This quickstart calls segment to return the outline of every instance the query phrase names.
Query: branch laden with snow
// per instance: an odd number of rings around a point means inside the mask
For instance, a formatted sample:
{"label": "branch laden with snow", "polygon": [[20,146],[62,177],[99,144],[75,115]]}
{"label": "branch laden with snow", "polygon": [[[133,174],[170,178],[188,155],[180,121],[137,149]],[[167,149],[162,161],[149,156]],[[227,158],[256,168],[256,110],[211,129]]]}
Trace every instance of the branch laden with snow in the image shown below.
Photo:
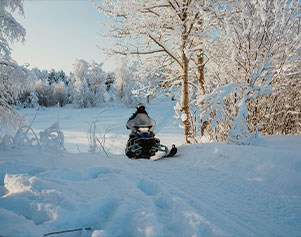
{"label": "branch laden with snow", "polygon": [[[212,82],[208,84],[209,91],[211,90],[211,95],[203,101],[199,101],[199,105],[203,108],[201,117],[203,124],[206,124],[204,120],[210,121],[213,130],[210,132],[212,139],[221,140],[237,138],[236,140],[241,140],[250,133],[255,133],[260,127],[260,117],[265,116],[270,116],[267,109],[265,115],[261,115],[257,107],[262,105],[262,99],[267,97],[273,90],[277,90],[281,85],[286,84],[293,72],[295,79],[300,78],[300,50],[301,46],[300,27],[301,7],[297,0],[291,1],[278,0],[274,1],[245,1],[234,2],[223,19],[225,22],[225,30],[220,32],[220,40],[212,44],[215,50],[214,59],[209,62],[209,74],[212,78]],[[265,105],[270,108],[277,107],[277,104],[274,103]],[[210,87],[218,89],[212,91]],[[204,125],[202,130],[206,130]]]}

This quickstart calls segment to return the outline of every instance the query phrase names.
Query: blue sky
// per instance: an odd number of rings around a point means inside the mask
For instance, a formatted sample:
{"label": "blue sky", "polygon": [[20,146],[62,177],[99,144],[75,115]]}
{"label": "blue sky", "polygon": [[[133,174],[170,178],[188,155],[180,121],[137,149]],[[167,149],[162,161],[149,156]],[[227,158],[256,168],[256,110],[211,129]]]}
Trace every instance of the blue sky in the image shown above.
{"label": "blue sky", "polygon": [[[29,63],[31,67],[37,67],[41,69],[49,69],[63,70],[68,74],[72,69],[72,65],[76,58],[80,59],[84,59],[89,62],[93,60],[99,63],[106,60],[105,56],[97,46],[109,46],[108,40],[102,38],[98,34],[101,29],[101,25],[97,22],[104,20],[89,0],[24,0],[24,7],[25,17],[15,14],[16,18],[23,26],[26,30],[26,43],[16,43],[11,45],[12,51],[12,57],[20,64]],[[114,67],[112,62],[108,62],[103,66],[104,70],[110,70]]]}

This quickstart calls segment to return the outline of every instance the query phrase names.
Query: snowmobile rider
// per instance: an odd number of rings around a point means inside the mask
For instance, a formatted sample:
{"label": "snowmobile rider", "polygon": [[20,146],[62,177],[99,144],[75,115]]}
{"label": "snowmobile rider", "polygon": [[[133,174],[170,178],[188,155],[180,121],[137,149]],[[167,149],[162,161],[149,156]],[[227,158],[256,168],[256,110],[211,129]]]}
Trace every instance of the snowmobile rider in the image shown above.
{"label": "snowmobile rider", "polygon": [[150,133],[151,137],[154,137],[154,132],[153,132],[156,122],[149,117],[148,114],[145,109],[145,104],[141,103],[139,103],[136,108],[136,112],[131,116],[127,122],[126,127],[126,128],[131,130],[133,132],[130,134],[130,138],[136,131],[136,127],[139,127],[139,125],[148,126],[149,128]]}

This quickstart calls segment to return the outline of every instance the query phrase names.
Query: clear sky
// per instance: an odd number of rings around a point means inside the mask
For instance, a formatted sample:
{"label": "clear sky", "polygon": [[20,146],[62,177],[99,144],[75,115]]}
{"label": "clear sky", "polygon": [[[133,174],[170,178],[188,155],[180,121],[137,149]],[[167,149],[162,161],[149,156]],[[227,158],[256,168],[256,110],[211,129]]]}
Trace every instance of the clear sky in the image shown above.
{"label": "clear sky", "polygon": [[[106,59],[102,52],[97,46],[104,46],[108,45],[108,40],[98,36],[102,26],[97,22],[105,20],[89,0],[24,0],[24,7],[25,17],[15,14],[16,19],[21,23],[26,30],[26,43],[16,43],[11,45],[12,51],[12,57],[20,64],[29,63],[31,67],[37,67],[41,69],[48,69],[63,70],[68,74],[72,69],[72,65],[77,57],[79,59],[84,59],[89,62],[93,60],[99,63],[104,62]],[[106,62],[103,67],[104,70],[110,70],[114,67],[112,62]]]}

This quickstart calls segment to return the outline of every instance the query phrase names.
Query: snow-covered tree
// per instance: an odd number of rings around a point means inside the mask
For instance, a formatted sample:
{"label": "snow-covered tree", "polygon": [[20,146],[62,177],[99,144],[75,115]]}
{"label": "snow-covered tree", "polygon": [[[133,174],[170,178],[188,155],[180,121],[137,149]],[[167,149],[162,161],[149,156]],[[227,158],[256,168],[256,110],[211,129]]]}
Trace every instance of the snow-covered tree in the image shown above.
{"label": "snow-covered tree", "polygon": [[[299,52],[301,43],[300,30],[300,5],[298,0],[277,0],[273,1],[265,0],[261,1],[257,0],[251,1],[244,0],[240,1],[234,1],[232,5],[226,9],[227,13],[223,19],[225,23],[225,30],[219,32],[220,39],[215,45],[215,59],[210,62],[217,65],[209,68],[217,70],[211,70],[211,75],[214,80],[214,85],[212,94],[200,103],[204,107],[201,118],[204,123],[209,121],[212,134],[217,140],[223,140],[227,137],[237,141],[241,141],[252,133],[256,132],[260,124],[258,113],[258,106],[260,101],[265,95],[269,94],[280,85],[290,78],[291,74],[300,74],[300,69],[296,66],[300,60],[300,56]],[[224,44],[220,44],[221,40]],[[269,106],[277,106],[273,104]]]}
{"label": "snow-covered tree", "polygon": [[38,104],[45,107],[58,105],[58,102],[63,107],[68,101],[69,94],[68,79],[64,71],[56,71],[53,69],[49,72],[46,70],[42,70],[35,68],[30,71],[34,73],[37,78],[34,88],[38,99]]}
{"label": "snow-covered tree", "polygon": [[49,83],[50,84],[55,84],[61,82],[65,82],[63,83],[67,84],[67,77],[64,71],[58,71],[58,72],[53,69],[52,69],[50,73],[48,73],[47,80]]}
{"label": "snow-covered tree", "polygon": [[92,92],[98,100],[97,104],[96,105],[102,102],[105,102],[106,100],[106,83],[105,85],[107,74],[102,69],[103,64],[101,62],[100,64],[94,61],[92,61],[91,65],[90,63],[89,74],[89,79],[88,81],[89,87]]}
{"label": "snow-covered tree", "polygon": [[[8,104],[15,104],[28,88],[33,88],[28,83],[33,75],[28,71],[26,67],[20,67],[11,57],[11,49],[9,44],[18,41],[24,41],[25,33],[25,29],[15,19],[12,14],[17,11],[23,16],[23,0],[1,0],[0,3],[0,134],[2,129],[10,127],[15,128],[15,126],[20,120],[20,116],[17,115],[17,112],[12,109]],[[28,94],[31,94],[30,89]]]}
{"label": "snow-covered tree", "polygon": [[10,55],[11,53],[11,48],[9,47],[9,43],[11,43],[15,41],[24,41],[25,35],[25,29],[21,26],[23,25],[19,24],[13,16],[12,13],[16,11],[20,11],[18,12],[23,15],[24,14],[23,9],[23,0],[1,0],[0,9],[0,63],[3,64],[8,63],[11,59]]}
{"label": "snow-covered tree", "polygon": [[83,108],[92,106],[93,102],[93,97],[92,99],[90,91],[89,89],[87,79],[88,81],[88,74],[87,76],[89,65],[86,61],[82,60],[76,60],[74,64],[73,63],[74,68],[74,72],[73,72],[71,77],[70,80],[72,84],[71,100],[75,108]]}
{"label": "snow-covered tree", "polygon": [[136,63],[129,60],[125,57],[120,57],[117,62],[117,66],[114,72],[115,79],[113,84],[116,91],[116,95],[120,102],[122,102],[129,105],[136,103],[137,103],[137,99],[133,93],[133,90],[136,88],[137,84],[137,78],[135,74],[136,70]]}
{"label": "snow-covered tree", "polygon": [[144,75],[154,74],[148,70],[162,73],[160,80],[149,83],[153,86],[164,86],[167,90],[176,86],[181,88],[181,99],[180,109],[182,113],[182,119],[187,143],[191,142],[193,135],[192,117],[190,109],[191,99],[191,87],[204,93],[204,66],[206,59],[206,51],[210,46],[210,37],[216,37],[214,25],[218,24],[216,16],[216,11],[219,5],[213,1],[177,0],[106,0],[98,4],[92,0],[101,13],[109,17],[112,23],[104,24],[107,28],[102,35],[105,37],[112,37],[116,39],[115,43],[111,49],[104,49],[108,54],[135,55],[139,57],[148,72]]}
{"label": "snow-covered tree", "polygon": [[98,105],[105,100],[106,84],[105,86],[106,74],[101,68],[103,64],[98,64],[94,62],[91,65],[83,59],[79,60],[77,59],[74,64],[74,71],[70,79],[71,85],[71,100],[75,108],[84,108]]}
{"label": "snow-covered tree", "polygon": [[48,70],[39,70],[41,69],[34,67],[36,68],[34,68],[31,70],[36,76],[38,80],[46,81],[48,77]]}
{"label": "snow-covered tree", "polygon": [[20,14],[23,14],[23,0],[17,0],[13,1],[11,0],[2,0],[0,6],[0,98],[4,103],[13,102],[20,93],[20,89],[19,84],[18,78],[26,78],[26,72],[25,68],[23,68],[16,64],[11,57],[11,49],[8,44],[19,40],[24,41],[25,34],[25,30],[15,19],[12,14],[14,11],[18,10]]}

